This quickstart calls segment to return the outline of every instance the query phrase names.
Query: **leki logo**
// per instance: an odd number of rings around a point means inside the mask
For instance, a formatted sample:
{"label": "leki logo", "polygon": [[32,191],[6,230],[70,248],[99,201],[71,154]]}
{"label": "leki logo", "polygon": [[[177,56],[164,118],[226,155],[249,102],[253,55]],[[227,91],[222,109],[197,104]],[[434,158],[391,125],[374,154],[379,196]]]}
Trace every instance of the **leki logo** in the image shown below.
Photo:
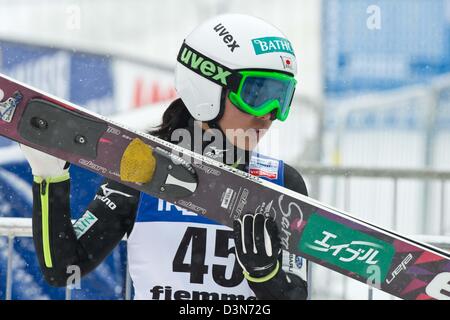
{"label": "leki logo", "polygon": [[227,79],[232,73],[223,69],[222,67],[217,65],[212,61],[194,52],[185,46],[182,51],[180,61],[182,63],[187,67],[195,71],[199,71],[202,75],[216,82],[220,83],[225,86],[229,85],[228,84]]}
{"label": "leki logo", "polygon": [[[11,122],[16,108],[23,98],[23,96],[20,92],[16,91],[13,95],[13,96],[0,103],[0,119],[6,122]],[[0,90],[2,98],[4,94],[2,90]]]}
{"label": "leki logo", "polygon": [[256,54],[257,55],[275,52],[284,52],[289,53],[295,56],[292,47],[291,43],[287,39],[279,37],[264,37],[262,38],[252,39],[252,43]]}
{"label": "leki logo", "polygon": [[314,213],[309,219],[306,226],[299,244],[300,250],[305,253],[343,269],[357,274],[365,278],[369,277],[368,266],[378,265],[382,279],[385,279],[395,253],[393,245],[329,219]]}
{"label": "leki logo", "polygon": [[224,155],[224,153],[228,151],[228,149],[218,149],[217,147],[213,146],[211,146],[209,151],[206,152],[205,155],[206,156],[210,157],[215,159],[220,157]]}

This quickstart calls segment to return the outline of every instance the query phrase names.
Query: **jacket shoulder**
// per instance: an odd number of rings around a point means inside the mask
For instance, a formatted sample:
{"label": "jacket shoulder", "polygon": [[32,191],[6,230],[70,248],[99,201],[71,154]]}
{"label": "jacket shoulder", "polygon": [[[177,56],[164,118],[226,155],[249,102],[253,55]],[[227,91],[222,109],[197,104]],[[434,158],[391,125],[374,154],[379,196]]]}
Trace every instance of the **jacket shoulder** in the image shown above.
{"label": "jacket shoulder", "polygon": [[302,194],[308,197],[308,193],[307,189],[306,184],[302,176],[296,169],[289,165],[285,163],[284,166],[284,183],[285,187],[291,190]]}

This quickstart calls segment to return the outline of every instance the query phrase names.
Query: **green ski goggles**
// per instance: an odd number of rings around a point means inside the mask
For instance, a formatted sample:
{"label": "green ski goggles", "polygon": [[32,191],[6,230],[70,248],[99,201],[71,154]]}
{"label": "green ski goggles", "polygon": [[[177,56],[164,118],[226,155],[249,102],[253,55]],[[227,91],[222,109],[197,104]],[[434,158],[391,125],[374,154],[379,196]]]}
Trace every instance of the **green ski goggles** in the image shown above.
{"label": "green ski goggles", "polygon": [[297,82],[293,76],[277,72],[263,71],[238,71],[242,76],[237,91],[230,91],[228,97],[233,104],[241,110],[254,116],[263,116],[276,110],[275,116],[279,120],[284,121],[288,116],[290,110],[290,106],[295,92],[295,87]]}
{"label": "green ski goggles", "polygon": [[215,61],[192,48],[184,42],[178,54],[177,61],[192,71],[230,91],[228,96],[230,100],[236,107],[245,112],[254,116],[263,116],[276,110],[275,117],[283,122],[287,118],[297,82],[293,76],[280,72],[274,71],[252,70],[233,70]]}

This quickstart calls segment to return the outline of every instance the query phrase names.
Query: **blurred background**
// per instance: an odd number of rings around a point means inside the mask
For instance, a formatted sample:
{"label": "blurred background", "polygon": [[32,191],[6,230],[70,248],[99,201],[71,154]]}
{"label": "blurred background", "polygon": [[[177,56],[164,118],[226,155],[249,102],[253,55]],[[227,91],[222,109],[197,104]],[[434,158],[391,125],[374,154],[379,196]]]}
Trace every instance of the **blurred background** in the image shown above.
{"label": "blurred background", "polygon": [[[278,26],[292,42],[299,62],[299,82],[290,116],[285,123],[276,123],[261,145],[262,152],[283,159],[298,169],[306,178],[311,197],[345,210],[360,218],[443,247],[449,247],[450,225],[449,211],[450,179],[450,0],[249,0],[245,1],[225,0],[130,0],[126,1],[104,0],[0,0],[0,72],[109,117],[141,131],[158,124],[165,107],[175,98],[173,71],[178,50],[185,36],[197,25],[209,17],[227,12],[252,14]],[[71,290],[50,288],[43,282],[34,253],[29,220],[18,219],[31,217],[31,173],[17,145],[0,137],[0,299],[124,299],[130,297],[130,282],[127,276],[125,247],[122,243],[97,270],[82,280],[82,289]],[[391,299],[387,295],[311,263],[311,299]],[[92,173],[72,167],[72,217],[78,218],[92,198],[100,178]]]}

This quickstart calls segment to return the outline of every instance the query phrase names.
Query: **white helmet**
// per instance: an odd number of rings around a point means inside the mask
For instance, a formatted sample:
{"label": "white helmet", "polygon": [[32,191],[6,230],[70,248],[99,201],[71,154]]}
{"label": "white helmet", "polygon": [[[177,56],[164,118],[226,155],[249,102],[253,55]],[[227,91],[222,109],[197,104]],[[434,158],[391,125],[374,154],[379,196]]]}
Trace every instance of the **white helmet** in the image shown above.
{"label": "white helmet", "polygon": [[[240,73],[241,70],[269,71],[287,75],[293,78],[296,74],[297,68],[296,58],[291,44],[280,30],[258,18],[240,14],[224,14],[211,19],[200,25],[187,36],[179,52],[175,72],[175,86],[178,94],[195,120],[206,121],[216,120],[222,116],[224,105],[226,88],[232,91],[237,90],[243,77]],[[285,104],[289,108],[295,88],[295,82],[289,89]],[[280,91],[278,87],[271,84],[263,88],[273,87]],[[251,93],[254,100],[255,93]]]}

